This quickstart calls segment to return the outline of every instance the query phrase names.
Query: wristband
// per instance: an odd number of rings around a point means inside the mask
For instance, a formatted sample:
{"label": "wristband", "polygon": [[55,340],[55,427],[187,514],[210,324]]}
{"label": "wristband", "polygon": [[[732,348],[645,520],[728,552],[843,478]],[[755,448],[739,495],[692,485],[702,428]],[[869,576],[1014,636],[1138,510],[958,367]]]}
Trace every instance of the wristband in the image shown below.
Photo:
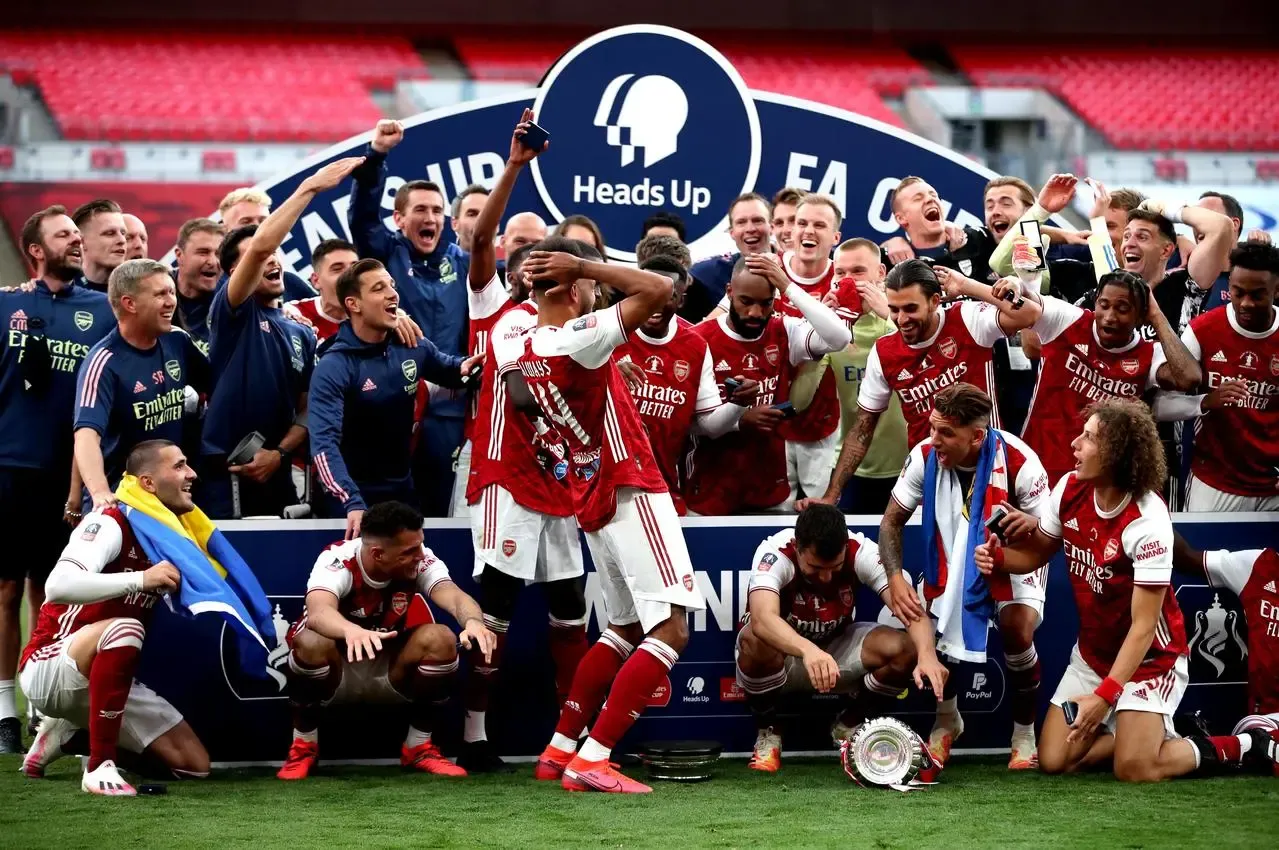
{"label": "wristband", "polygon": [[1114,706],[1117,702],[1123,691],[1124,686],[1112,678],[1107,676],[1095,690],[1094,694],[1100,697],[1110,706]]}
{"label": "wristband", "polygon": [[274,449],[280,456],[282,465],[290,463],[293,456],[293,451],[281,447],[277,447]]}

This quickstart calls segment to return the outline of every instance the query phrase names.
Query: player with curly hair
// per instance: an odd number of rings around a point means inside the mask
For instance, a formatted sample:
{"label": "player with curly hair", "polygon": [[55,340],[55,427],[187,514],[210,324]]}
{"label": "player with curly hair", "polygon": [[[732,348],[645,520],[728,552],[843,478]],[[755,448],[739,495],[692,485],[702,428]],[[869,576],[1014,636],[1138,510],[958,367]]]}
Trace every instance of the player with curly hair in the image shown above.
{"label": "player with curly hair", "polygon": [[1068,666],[1054,694],[1039,742],[1040,769],[1047,773],[1064,773],[1113,762],[1114,775],[1122,781],[1156,781],[1248,762],[1275,762],[1277,745],[1260,728],[1234,736],[1177,738],[1171,721],[1188,685],[1188,653],[1182,614],[1170,588],[1174,543],[1172,520],[1159,492],[1166,473],[1163,451],[1149,409],[1134,400],[1109,399],[1091,406],[1082,433],[1071,443],[1077,466],[1059,481],[1030,541],[1006,549],[993,537],[976,549],[975,560],[984,573],[999,571],[1017,574],[1036,570],[1061,547],[1064,551],[1080,619],[1079,635]]}

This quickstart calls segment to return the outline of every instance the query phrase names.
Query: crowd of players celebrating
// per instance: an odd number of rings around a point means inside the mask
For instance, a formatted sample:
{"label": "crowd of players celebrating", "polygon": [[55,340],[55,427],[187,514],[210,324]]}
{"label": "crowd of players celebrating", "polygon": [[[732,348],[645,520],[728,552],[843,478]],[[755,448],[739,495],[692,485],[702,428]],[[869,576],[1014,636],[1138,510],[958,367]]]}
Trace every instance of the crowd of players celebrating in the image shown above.
{"label": "crowd of players celebrating", "polygon": [[[1259,233],[1240,243],[1239,204],[1219,193],[1181,204],[1093,184],[1096,228],[1106,233],[1120,268],[1095,269],[1084,233],[1042,226],[1043,244],[1032,244],[1019,225],[1063,211],[1078,187],[1073,175],[1054,175],[1038,193],[1011,176],[989,182],[984,229],[946,224],[938,194],[920,177],[902,179],[891,204],[905,235],[882,244],[842,235],[843,213],[829,197],[792,190],[736,198],[726,211],[737,253],[692,263],[678,216],[661,213],[645,224],[635,266],[608,262],[599,228],[577,215],[549,228],[536,214],[505,209],[523,168],[542,152],[521,143],[533,115],[524,111],[494,187],[468,187],[449,210],[458,242],[444,241],[445,197],[436,184],[409,180],[395,192],[393,232],[382,221],[387,154],[404,136],[397,121],[379,121],[367,153],[318,168],[276,209],[251,189],[229,194],[217,220],[195,218],[180,229],[174,268],[148,259],[144,224],[109,201],[36,212],[21,233],[33,280],[1,291],[0,514],[30,545],[0,579],[0,751],[22,751],[15,674],[40,724],[22,769],[33,778],[83,738],[86,792],[134,795],[116,765],[186,777],[207,775],[210,760],[194,731],[163,698],[133,679],[156,599],[181,584],[179,570],[142,554],[114,489],[126,475],[179,517],[199,504],[211,518],[314,515],[345,519],[346,539],[319,554],[307,585],[305,611],[288,632],[287,681],[295,728],[280,779],[304,779],[317,763],[320,713],[332,701],[393,700],[412,704],[403,766],[445,776],[509,769],[488,744],[484,718],[521,588],[542,585],[561,714],[534,774],[574,791],[648,792],[609,760],[687,645],[687,612],[704,608],[678,517],[798,511],[794,526],[766,537],[755,554],[736,652],[737,680],[760,727],[750,767],[778,771],[783,747],[778,702],[794,692],[841,693],[833,735],[844,739],[911,685],[934,692],[938,710],[927,747],[941,765],[964,728],[946,661],[985,661],[986,622],[998,625],[1014,702],[1010,767],[1055,773],[1108,765],[1121,780],[1146,781],[1250,765],[1273,771],[1279,734],[1279,555],[1273,550],[1196,552],[1173,532],[1168,505],[1213,512],[1278,510],[1279,252]],[[1178,737],[1171,720],[1188,683],[1186,630],[1170,585],[1173,567],[1239,594],[1250,629],[1248,714],[1229,735]],[[1041,668],[1033,640],[1043,615],[1048,560],[1063,549],[1080,617],[1078,641],[1037,740],[1034,724]],[[284,271],[278,249],[314,196],[351,180],[350,242],[330,238],[313,248],[311,287]],[[479,602],[464,592],[424,542],[423,515],[471,517]],[[463,746],[455,764],[430,739],[437,713],[455,691],[465,656]],[[589,644],[579,528],[600,576],[609,627]],[[879,594],[900,627],[855,620],[858,585]],[[878,543],[848,531],[843,511],[883,515]],[[902,528],[918,509],[924,517],[923,551],[903,552]],[[24,581],[35,627],[19,661],[18,616]],[[436,622],[425,599],[452,616],[459,632]]]}

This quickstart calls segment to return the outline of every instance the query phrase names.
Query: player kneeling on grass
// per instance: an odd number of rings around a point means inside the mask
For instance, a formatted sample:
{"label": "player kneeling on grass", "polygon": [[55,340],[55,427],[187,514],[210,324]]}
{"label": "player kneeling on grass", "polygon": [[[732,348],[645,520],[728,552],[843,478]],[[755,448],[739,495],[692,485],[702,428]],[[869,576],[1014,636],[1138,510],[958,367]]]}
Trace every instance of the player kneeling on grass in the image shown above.
{"label": "player kneeling on grass", "polygon": [[1063,547],[1079,616],[1079,635],[1070,662],[1052,698],[1039,745],[1040,770],[1055,774],[1113,763],[1114,774],[1120,781],[1155,781],[1237,765],[1243,762],[1275,763],[1275,744],[1263,729],[1253,728],[1232,736],[1177,738],[1172,719],[1188,685],[1188,659],[1183,617],[1170,587],[1175,538],[1169,513],[1158,493],[1166,474],[1163,452],[1150,411],[1140,402],[1112,399],[1090,406],[1083,431],[1072,444],[1077,467],[1058,482],[1031,538],[1017,546],[1004,549],[994,537],[977,547],[975,561],[984,574],[1032,572]]}
{"label": "player kneeling on grass", "polygon": [[[294,718],[293,744],[277,777],[287,780],[306,778],[318,758],[317,729],[321,707],[336,702],[410,702],[413,707],[409,730],[400,753],[403,767],[446,776],[466,776],[466,771],[445,759],[430,738],[434,717],[456,687],[459,642],[463,648],[478,647],[488,661],[496,638],[483,624],[479,604],[452,582],[446,565],[424,546],[422,514],[406,504],[392,501],[374,505],[364,514],[359,537],[330,547],[319,556],[309,579],[303,615],[289,630],[289,696]],[[463,626],[460,636],[434,621],[424,599],[430,599]]]}
{"label": "player kneeling on grass", "polygon": [[914,680],[922,688],[926,679],[940,699],[948,673],[935,654],[933,628],[928,618],[918,618],[907,633],[871,622],[854,622],[856,592],[860,583],[887,598],[888,579],[874,542],[848,530],[842,512],[835,506],[815,503],[799,514],[795,527],[771,535],[757,548],[749,584],[747,610],[736,644],[737,677],[759,729],[750,768],[771,773],[780,768],[781,738],[776,714],[780,696],[809,692],[845,694],[850,702],[831,730],[837,741],[850,736],[866,717],[885,713],[890,701]]}
{"label": "player kneeling on grass", "polygon": [[[180,571],[168,561],[149,563],[121,507],[114,505],[85,515],[46,582],[46,599],[21,660],[20,684],[28,699],[45,718],[21,769],[30,778],[41,778],[79,727],[88,729],[89,758],[82,781],[83,791],[106,796],[135,796],[136,790],[120,776],[115,763],[119,750],[138,755],[133,765],[153,773],[156,761],[178,778],[207,777],[210,757],[194,732],[172,705],[133,678],[155,604],[160,595],[178,591]],[[126,472],[176,516],[194,509],[190,490],[196,476],[176,444],[149,440],[133,450],[126,461]]]}

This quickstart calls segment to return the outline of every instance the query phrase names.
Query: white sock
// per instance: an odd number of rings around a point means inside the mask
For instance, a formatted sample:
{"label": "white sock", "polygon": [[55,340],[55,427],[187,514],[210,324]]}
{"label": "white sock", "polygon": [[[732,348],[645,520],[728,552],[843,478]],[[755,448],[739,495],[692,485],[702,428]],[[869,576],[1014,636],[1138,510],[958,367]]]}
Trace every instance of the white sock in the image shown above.
{"label": "white sock", "polygon": [[578,740],[556,732],[551,739],[550,745],[560,750],[571,753],[577,752]]}
{"label": "white sock", "polygon": [[958,717],[957,701],[957,697],[953,697],[942,701],[938,704],[937,713],[938,720],[944,719],[949,720]]}
{"label": "white sock", "polygon": [[463,740],[467,743],[479,742],[487,740],[485,724],[486,711],[465,711]]}
{"label": "white sock", "polygon": [[430,741],[431,737],[430,732],[423,732],[410,725],[405,740],[405,746],[409,748],[417,747]]}
{"label": "white sock", "polygon": [[1021,724],[1014,721],[1013,739],[1026,738],[1033,741],[1035,739],[1034,724]]}
{"label": "white sock", "polygon": [[316,743],[318,740],[318,728],[307,732],[303,732],[296,729],[293,730],[293,735],[295,740],[301,740],[310,743]]}
{"label": "white sock", "polygon": [[597,742],[591,736],[582,746],[577,756],[586,761],[591,762],[606,761],[611,754],[611,749],[605,747]]}
{"label": "white sock", "polygon": [[15,683],[13,679],[7,680],[0,680],[0,718],[18,717],[16,704],[15,691]]}
{"label": "white sock", "polygon": [[1240,744],[1240,748],[1241,756],[1245,755],[1250,751],[1253,741],[1252,737],[1249,735],[1235,735]]}

